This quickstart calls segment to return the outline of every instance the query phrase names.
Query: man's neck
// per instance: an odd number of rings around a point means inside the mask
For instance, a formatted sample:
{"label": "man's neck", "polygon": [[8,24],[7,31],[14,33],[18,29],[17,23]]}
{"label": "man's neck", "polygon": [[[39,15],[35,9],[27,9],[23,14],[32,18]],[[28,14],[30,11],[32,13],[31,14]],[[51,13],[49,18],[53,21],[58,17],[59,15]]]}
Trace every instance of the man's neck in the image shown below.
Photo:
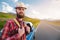
{"label": "man's neck", "polygon": [[24,19],[20,18],[17,20],[21,21]]}
{"label": "man's neck", "polygon": [[18,21],[23,21],[23,18],[17,18]]}

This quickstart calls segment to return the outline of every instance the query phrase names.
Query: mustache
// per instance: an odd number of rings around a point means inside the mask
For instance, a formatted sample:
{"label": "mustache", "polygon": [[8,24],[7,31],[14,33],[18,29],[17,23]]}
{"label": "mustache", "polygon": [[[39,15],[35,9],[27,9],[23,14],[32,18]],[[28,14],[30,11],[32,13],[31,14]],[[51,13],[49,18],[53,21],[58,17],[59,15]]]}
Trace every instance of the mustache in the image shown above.
{"label": "mustache", "polygon": [[18,13],[22,13],[24,12],[20,12]]}

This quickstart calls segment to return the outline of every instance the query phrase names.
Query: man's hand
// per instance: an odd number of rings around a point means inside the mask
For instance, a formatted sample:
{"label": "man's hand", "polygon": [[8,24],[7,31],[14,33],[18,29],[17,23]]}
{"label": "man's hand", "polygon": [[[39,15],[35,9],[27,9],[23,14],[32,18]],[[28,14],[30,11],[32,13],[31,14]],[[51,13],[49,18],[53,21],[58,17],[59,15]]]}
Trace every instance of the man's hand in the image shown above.
{"label": "man's hand", "polygon": [[19,37],[21,37],[25,32],[25,30],[23,26],[22,28],[20,28],[18,29]]}

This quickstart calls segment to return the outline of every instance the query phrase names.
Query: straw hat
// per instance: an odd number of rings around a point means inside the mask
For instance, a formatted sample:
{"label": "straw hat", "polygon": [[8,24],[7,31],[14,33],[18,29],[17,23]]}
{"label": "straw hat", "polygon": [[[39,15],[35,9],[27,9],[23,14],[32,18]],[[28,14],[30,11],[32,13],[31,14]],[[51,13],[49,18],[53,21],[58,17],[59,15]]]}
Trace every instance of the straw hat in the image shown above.
{"label": "straw hat", "polygon": [[26,5],[24,3],[20,2],[18,2],[15,8],[21,7],[27,9]]}

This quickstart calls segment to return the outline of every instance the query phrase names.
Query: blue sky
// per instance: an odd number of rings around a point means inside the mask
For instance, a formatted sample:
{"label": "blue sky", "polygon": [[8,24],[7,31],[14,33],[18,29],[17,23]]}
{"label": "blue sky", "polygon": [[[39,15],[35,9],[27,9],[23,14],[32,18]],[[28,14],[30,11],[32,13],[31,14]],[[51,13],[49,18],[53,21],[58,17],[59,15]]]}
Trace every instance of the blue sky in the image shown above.
{"label": "blue sky", "polygon": [[[14,8],[16,6],[16,2],[24,2],[22,3],[33,5],[38,3],[39,2],[43,2],[40,0],[35,1],[37,0],[0,0],[0,11],[3,11],[3,5],[4,5],[8,6],[9,5],[10,6]],[[8,5],[7,5],[7,4],[8,4]]]}
{"label": "blue sky", "polygon": [[60,20],[60,0],[0,0],[0,12],[9,12],[16,13],[14,7],[15,7],[17,2],[21,2],[25,3],[26,7],[27,5],[27,11],[26,9],[25,15],[32,18],[44,19],[53,20]]}

